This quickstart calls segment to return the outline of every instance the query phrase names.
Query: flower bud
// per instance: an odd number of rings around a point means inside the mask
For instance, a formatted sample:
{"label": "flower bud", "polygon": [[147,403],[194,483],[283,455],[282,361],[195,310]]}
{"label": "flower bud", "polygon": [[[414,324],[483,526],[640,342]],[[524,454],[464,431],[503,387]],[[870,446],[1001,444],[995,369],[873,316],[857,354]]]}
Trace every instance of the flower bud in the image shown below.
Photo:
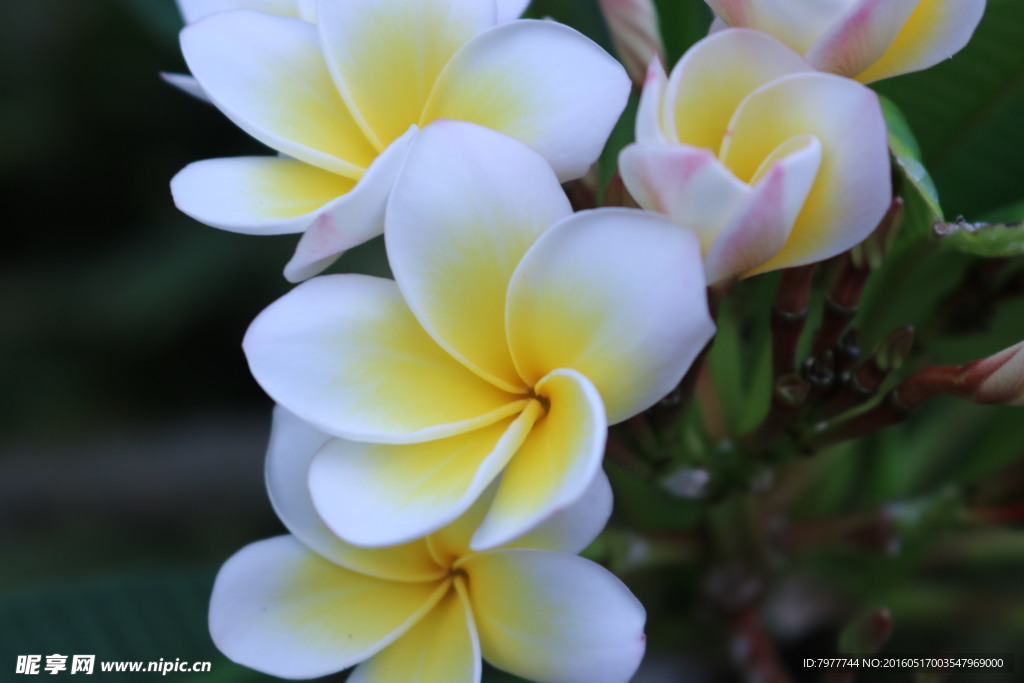
{"label": "flower bud", "polygon": [[664,47],[661,39],[658,16],[652,0],[599,0],[600,6],[611,33],[615,48],[634,83],[642,85],[647,65],[656,57],[663,59]]}
{"label": "flower bud", "polygon": [[990,357],[969,363],[962,367],[966,372],[964,384],[976,388],[970,399],[975,403],[988,404],[1024,405],[1024,340]]}

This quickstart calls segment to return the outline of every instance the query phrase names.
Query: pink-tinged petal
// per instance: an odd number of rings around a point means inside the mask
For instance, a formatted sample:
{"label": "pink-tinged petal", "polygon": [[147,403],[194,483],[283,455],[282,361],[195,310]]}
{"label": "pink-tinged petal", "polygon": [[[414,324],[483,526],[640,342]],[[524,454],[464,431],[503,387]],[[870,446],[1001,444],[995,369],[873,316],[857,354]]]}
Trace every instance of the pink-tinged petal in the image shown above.
{"label": "pink-tinged petal", "polygon": [[529,5],[531,0],[496,0],[497,14],[497,23],[503,23],[514,20],[522,16]]}
{"label": "pink-tinged petal", "polygon": [[490,510],[471,540],[471,548],[478,550],[503,545],[520,536],[557,512],[571,505],[581,497],[599,470],[604,451],[607,428],[601,396],[587,378],[572,370],[559,369],[544,377],[535,387],[536,394],[547,403],[547,414],[537,421],[505,470]]}
{"label": "pink-tinged petal", "polygon": [[[463,591],[452,590],[417,624],[394,643],[355,669],[348,679],[348,683],[479,683],[482,673],[482,665],[479,641],[470,607]],[[457,577],[453,585],[460,586],[463,580]]]}
{"label": "pink-tinged petal", "polygon": [[664,93],[668,82],[668,78],[659,58],[655,58],[649,63],[641,93],[636,120],[635,135],[637,143],[664,143],[677,142],[674,125],[666,125],[663,120],[664,110]]}
{"label": "pink-tinged petal", "polygon": [[165,72],[161,72],[160,76],[166,83],[195,98],[205,102],[210,102],[209,98],[196,79],[189,75]]}
{"label": "pink-tinged petal", "polygon": [[309,222],[292,258],[285,268],[285,277],[292,282],[300,282],[318,274],[328,267],[347,250],[381,234],[384,227],[384,215],[388,197],[401,167],[410,144],[417,131],[415,127],[392,143],[375,160],[352,190],[308,216]]}
{"label": "pink-tinged petal", "polygon": [[597,45],[581,34],[561,24],[545,21],[521,20],[500,25],[471,40],[455,55],[442,73],[424,113],[424,122],[442,118],[464,120],[484,125],[526,142],[548,160],[561,182],[583,176],[600,154],[627,101],[630,88],[629,79],[622,66]]}
{"label": "pink-tinged petal", "polygon": [[339,90],[370,139],[380,150],[407,130],[410,125],[420,123],[425,104],[442,70],[459,48],[476,35],[495,24],[495,6],[493,1],[465,0],[347,0],[343,2],[324,2],[320,4],[319,22],[323,47]]}
{"label": "pink-tinged petal", "polygon": [[710,35],[721,31],[729,28],[729,25],[723,20],[720,17],[716,16],[713,20],[709,28],[708,33]]}
{"label": "pink-tinged petal", "polygon": [[626,147],[620,155],[620,173],[627,188],[641,208],[668,215],[677,223],[694,231],[701,241],[702,251],[707,252],[720,233],[725,230],[732,218],[746,202],[751,192],[750,187],[739,180],[719,162],[711,150],[683,145],[634,144]]}
{"label": "pink-tinged petal", "polygon": [[443,578],[447,572],[436,564],[425,541],[419,540],[399,546],[371,549],[352,545],[343,541],[326,526],[314,507],[309,487],[309,470],[314,454],[332,439],[279,406],[275,410],[266,464],[267,488],[275,511],[286,527],[305,545],[320,555],[348,569],[379,578],[400,581],[422,581]]}
{"label": "pink-tinged petal", "polygon": [[355,181],[296,160],[278,157],[234,157],[193,162],[183,169],[171,180],[171,190],[176,206],[183,212],[198,221],[216,228],[245,234],[272,235],[302,232],[308,228],[330,201],[347,193],[356,185]]}
{"label": "pink-tinged petal", "polygon": [[746,29],[730,29],[708,36],[690,48],[672,70],[665,96],[665,120],[675,122],[677,140],[682,143],[718,151],[729,132],[728,123],[735,109],[754,89],[787,74],[814,71],[812,67],[798,54],[769,35]]}
{"label": "pink-tinged petal", "polygon": [[219,12],[186,27],[181,34],[182,50],[192,73],[217,107],[245,131],[268,146],[289,156],[332,172],[358,179],[376,156],[376,151],[359,129],[333,84],[318,42],[316,27],[306,21],[249,11]]}
{"label": "pink-tinged petal", "polygon": [[867,70],[857,76],[858,80],[867,83],[898,75],[928,68],[956,54],[968,43],[983,16],[986,0],[921,0],[885,54]]}
{"label": "pink-tinged petal", "polygon": [[316,555],[289,535],[253,543],[232,556],[222,567],[215,582],[211,598],[209,618],[211,635],[218,648],[231,660],[264,673],[287,678],[311,678],[339,671],[366,659],[395,641],[436,605],[450,589],[449,581],[416,583],[388,581],[353,572]]}
{"label": "pink-tinged petal", "polygon": [[497,667],[529,680],[569,683],[627,683],[637,669],[645,651],[644,625],[646,616],[642,606],[621,581],[599,565],[574,555],[540,550],[510,549],[490,551],[470,556],[460,566],[468,575],[469,595],[485,660]]}
{"label": "pink-tinged petal", "polygon": [[698,238],[660,215],[627,209],[602,209],[574,214],[546,232],[524,258],[510,284],[507,319],[511,352],[521,376],[532,385],[556,368],[573,368],[593,383],[604,400],[609,423],[619,422],[653,405],[677,384],[715,330],[707,309],[706,288]]}
{"label": "pink-tinged petal", "polygon": [[523,143],[481,126],[457,121],[435,121],[420,133],[408,156],[388,204],[386,240],[390,265],[400,289],[420,323],[442,347],[480,376],[511,392],[525,392],[527,388],[514,369],[506,340],[504,308],[510,277],[525,253],[550,226],[572,213],[569,201],[546,161]]}
{"label": "pink-tinged petal", "polygon": [[325,276],[305,282],[265,309],[250,326],[243,344],[253,376],[276,402],[328,434],[354,440],[384,443],[407,443],[432,440],[477,429],[522,411],[523,397],[506,393],[472,374],[445,352],[426,334],[412,315],[392,280],[349,274]]}
{"label": "pink-tinged petal", "polygon": [[811,47],[830,27],[835,25],[857,0],[706,0],[718,16],[730,26],[751,28],[774,36],[800,53],[806,53]]}
{"label": "pink-tinged petal", "polygon": [[807,60],[819,70],[854,78],[880,59],[890,46],[913,11],[920,4],[920,0],[856,0],[848,12],[821,37],[806,54]]}
{"label": "pink-tinged petal", "polygon": [[309,485],[314,505],[324,522],[340,537],[358,545],[376,547],[408,542],[433,532],[451,522],[468,509],[500,472],[523,442],[541,412],[539,404],[533,400],[518,418],[510,418],[467,433],[424,443],[395,445],[362,443],[339,439],[328,442],[316,455],[309,471]]}
{"label": "pink-tinged petal", "polygon": [[578,554],[594,541],[606,525],[611,514],[613,502],[612,490],[607,475],[599,469],[582,496],[570,505],[556,512],[544,520],[532,530],[502,546],[508,548],[530,548]]}
{"label": "pink-tinged petal", "polygon": [[722,160],[741,180],[753,179],[768,158],[784,143],[795,137],[807,135],[817,138],[822,147],[822,160],[815,182],[785,246],[779,253],[755,272],[816,262],[840,253],[858,243],[873,231],[891,203],[890,166],[886,127],[877,96],[869,89],[852,80],[829,74],[812,73],[784,77],[752,93],[738,109],[729,125],[734,132],[723,149]]}
{"label": "pink-tinged petal", "polygon": [[706,255],[705,263],[709,283],[715,283],[750,272],[761,272],[760,267],[769,262],[784,246],[814,184],[821,164],[822,152],[821,143],[813,136],[799,136],[782,143],[762,165],[754,187],[744,206],[732,219],[728,227],[719,235]]}
{"label": "pink-tinged petal", "polygon": [[192,23],[206,16],[219,12],[230,10],[246,9],[284,16],[298,17],[295,0],[176,0],[182,16],[186,23]]}

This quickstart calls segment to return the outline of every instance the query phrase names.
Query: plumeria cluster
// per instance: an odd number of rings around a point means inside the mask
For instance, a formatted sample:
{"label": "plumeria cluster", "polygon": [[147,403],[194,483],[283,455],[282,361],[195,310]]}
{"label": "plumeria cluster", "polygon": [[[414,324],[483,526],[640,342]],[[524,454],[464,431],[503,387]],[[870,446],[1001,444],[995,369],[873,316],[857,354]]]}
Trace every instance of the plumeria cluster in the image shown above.
{"label": "plumeria cluster", "polygon": [[[983,0],[707,0],[720,18],[667,74],[654,4],[639,0],[601,0],[616,46],[642,87],[634,139],[618,159],[622,182],[641,209],[608,207],[574,211],[561,184],[588,174],[628,101],[631,77],[616,60],[575,30],[551,21],[520,19],[525,0],[178,0],[186,23],[180,42],[191,76],[167,75],[172,83],[212,104],[277,155],[202,160],[185,167],[170,184],[178,208],[207,225],[248,234],[300,234],[284,275],[298,286],[257,316],[243,346],[254,378],[277,404],[266,472],[271,501],[290,535],[255,543],[228,560],[216,581],[210,608],[210,632],[225,655],[247,666],[286,678],[316,677],[357,665],[350,682],[480,681],[482,660],[530,680],[583,683],[628,681],[644,656],[644,609],[613,573],[577,555],[599,535],[611,513],[612,492],[602,468],[609,426],[635,419],[684,386],[715,333],[712,306],[738,279],[808,265],[842,254],[869,237],[894,212],[887,128],[878,97],[862,83],[929,66],[963,47],[981,16]],[[954,393],[981,402],[1021,402],[1020,352],[1017,347],[991,359],[928,374],[934,393]],[[341,273],[321,275],[344,251],[382,234],[393,279]]]}

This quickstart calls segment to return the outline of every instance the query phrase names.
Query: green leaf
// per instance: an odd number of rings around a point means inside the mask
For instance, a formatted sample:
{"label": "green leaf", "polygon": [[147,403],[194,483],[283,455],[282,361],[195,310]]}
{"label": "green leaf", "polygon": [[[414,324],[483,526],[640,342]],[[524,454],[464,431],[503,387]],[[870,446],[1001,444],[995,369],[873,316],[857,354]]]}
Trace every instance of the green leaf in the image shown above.
{"label": "green leaf", "polygon": [[921,149],[907,121],[897,105],[886,97],[880,97],[883,112],[889,132],[889,143],[896,171],[896,193],[904,199],[904,221],[897,238],[896,249],[927,238],[935,224],[944,220],[935,185],[921,160]]}
{"label": "green leaf", "polygon": [[1024,221],[1012,223],[998,223],[994,224],[984,223],[970,224],[961,219],[954,223],[946,224],[943,231],[943,244],[972,255],[991,258],[1004,258],[1024,255]]}

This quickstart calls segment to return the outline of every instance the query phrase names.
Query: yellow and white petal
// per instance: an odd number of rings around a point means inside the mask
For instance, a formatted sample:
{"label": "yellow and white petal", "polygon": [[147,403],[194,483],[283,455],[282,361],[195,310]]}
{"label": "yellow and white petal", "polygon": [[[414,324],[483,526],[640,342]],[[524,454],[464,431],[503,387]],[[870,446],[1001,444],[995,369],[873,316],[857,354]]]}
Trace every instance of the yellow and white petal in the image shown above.
{"label": "yellow and white petal", "polygon": [[323,47],[338,88],[370,138],[380,150],[405,132],[411,124],[419,123],[427,100],[440,74],[454,54],[469,40],[495,23],[495,6],[493,1],[467,0],[347,0],[321,3],[318,17]]}
{"label": "yellow and white petal", "polygon": [[480,376],[509,391],[525,392],[527,388],[516,372],[508,349],[504,312],[509,280],[524,254],[547,228],[572,213],[569,201],[546,161],[522,142],[471,123],[444,120],[431,123],[416,138],[388,204],[385,236],[389,261],[400,290],[421,324],[441,346]]}
{"label": "yellow and white petal", "polygon": [[166,83],[195,98],[208,103],[210,102],[209,98],[194,77],[184,74],[161,72],[160,76]]}
{"label": "yellow and white petal", "polygon": [[381,234],[384,228],[384,215],[388,197],[417,129],[413,127],[392,143],[376,158],[362,177],[348,193],[339,197],[312,216],[292,258],[285,267],[285,277],[292,282],[299,282],[318,274],[328,267],[347,250]]}
{"label": "yellow and white petal", "polygon": [[[455,590],[449,590],[446,596],[412,628],[394,643],[357,667],[348,679],[348,683],[479,683],[482,673],[482,665],[479,640],[468,601]],[[462,578],[456,578],[455,585],[462,583]]]}
{"label": "yellow and white petal", "polygon": [[717,238],[706,254],[705,263],[709,283],[719,282],[748,273],[763,272],[764,267],[784,246],[815,182],[822,161],[822,146],[816,137],[802,134],[784,142],[762,163],[761,169],[755,175],[755,186],[743,206]]}
{"label": "yellow and white petal", "polygon": [[484,659],[495,666],[530,680],[570,683],[626,683],[637,669],[645,651],[644,625],[646,616],[642,605],[614,575],[598,565],[575,555],[540,550],[510,549],[490,551],[470,556],[459,566],[469,575],[468,588]]}
{"label": "yellow and white petal", "polygon": [[315,26],[302,20],[248,11],[216,13],[186,27],[181,34],[182,50],[192,73],[217,107],[245,131],[268,146],[291,157],[353,179],[358,179],[376,156],[376,151],[363,134],[339,95],[332,81],[319,44]]}
{"label": "yellow and white petal", "polygon": [[739,180],[721,164],[711,150],[687,145],[631,144],[620,153],[620,173],[628,190],[642,208],[668,215],[677,223],[694,231],[700,240],[702,251],[706,253],[737,212],[747,202],[752,188]]}
{"label": "yellow and white petal", "polygon": [[293,17],[297,16],[295,0],[176,0],[182,16],[186,23],[191,23],[211,14],[228,10],[249,9],[267,13]]}
{"label": "yellow and white petal", "polygon": [[527,143],[548,160],[560,181],[582,177],[598,157],[626,104],[631,83],[623,67],[595,43],[569,27],[550,21],[522,20],[502,24],[480,35],[465,45],[452,59],[441,75],[424,113],[423,123],[441,118],[469,121],[503,132]]}
{"label": "yellow and white petal", "polygon": [[682,143],[718,152],[728,134],[728,123],[738,105],[756,88],[787,74],[814,71],[812,67],[797,53],[769,35],[748,29],[728,29],[704,38],[688,50],[672,70],[664,99],[665,120],[675,122],[675,138]]}
{"label": "yellow and white petal", "polygon": [[641,144],[650,143],[670,143],[677,142],[674,125],[665,125],[664,117],[664,95],[668,81],[668,77],[659,57],[655,56],[651,61],[647,69],[640,97],[636,119],[635,134],[636,142]]}
{"label": "yellow and white petal", "polygon": [[215,582],[211,598],[209,618],[211,635],[218,648],[231,660],[264,673],[287,678],[311,678],[339,671],[370,657],[396,640],[437,604],[450,589],[448,581],[415,583],[387,581],[350,571],[315,554],[289,535],[253,543],[232,556],[222,567]]}
{"label": "yellow and white petal", "polygon": [[660,215],[628,209],[601,209],[574,214],[548,231],[525,256],[510,285],[507,317],[511,352],[521,376],[533,385],[555,368],[573,368],[593,383],[603,398],[610,425],[619,422],[653,405],[676,385],[715,330],[707,309],[706,286],[697,236]]}
{"label": "yellow and white petal", "polygon": [[316,452],[332,439],[278,405],[275,410],[266,463],[267,488],[274,509],[285,526],[305,545],[320,555],[348,569],[379,578],[400,581],[425,581],[443,578],[447,572],[434,562],[426,542],[421,540],[386,548],[367,548],[355,546],[342,540],[326,526],[314,507],[309,487],[310,464]]}
{"label": "yellow and white petal", "polygon": [[591,544],[605,527],[612,512],[613,499],[611,486],[607,476],[600,468],[582,496],[570,505],[554,513],[529,532],[502,546],[506,548],[530,548],[578,554]]}
{"label": "yellow and white petal", "polygon": [[250,326],[243,344],[253,376],[275,401],[324,432],[347,439],[385,443],[410,443],[437,439],[483,427],[520,412],[525,404],[523,397],[506,393],[469,372],[435,343],[417,323],[393,281],[361,275],[326,275],[303,283],[264,310]]}
{"label": "yellow and white petal", "polygon": [[319,0],[293,0],[297,12],[297,16],[307,21],[316,23],[318,16],[317,8]]}
{"label": "yellow and white petal", "polygon": [[496,0],[497,18],[497,23],[503,23],[517,19],[525,12],[531,0]]}
{"label": "yellow and white petal", "polygon": [[985,10],[985,0],[921,0],[890,47],[881,58],[865,71],[856,76],[859,81],[866,83],[927,68],[951,57],[966,46],[978,25]]}
{"label": "yellow and white petal", "polygon": [[875,229],[891,202],[890,166],[886,127],[877,96],[869,89],[852,80],[830,74],[814,73],[787,76],[755,91],[740,106],[729,125],[734,133],[723,150],[723,162],[742,180],[752,179],[779,146],[797,136],[810,135],[818,139],[822,147],[822,157],[816,180],[785,246],[776,256],[759,270],[767,270],[815,262],[840,253],[861,241]]}
{"label": "yellow and white petal", "polygon": [[820,36],[837,23],[856,0],[706,0],[718,16],[731,26],[752,28],[774,36],[801,53],[806,53]]}
{"label": "yellow and white petal", "polygon": [[893,42],[913,11],[920,4],[920,0],[856,0],[843,17],[821,36],[806,54],[807,60],[819,70],[854,78],[880,59]]}
{"label": "yellow and white petal", "polygon": [[270,235],[302,232],[312,224],[328,203],[351,190],[357,183],[350,179],[297,160],[278,157],[234,157],[193,162],[183,169],[171,180],[171,191],[176,205],[181,211],[202,223],[225,230],[247,234]]}
{"label": "yellow and white petal", "polygon": [[523,442],[542,410],[534,400],[518,418],[509,418],[471,432],[423,443],[398,445],[361,443],[340,439],[331,440],[314,457],[309,472],[309,486],[314,506],[322,519],[338,536],[357,545],[378,547],[412,541],[447,525],[468,509],[500,472]]}
{"label": "yellow and white petal", "polygon": [[536,394],[547,404],[547,414],[538,421],[505,469],[496,494],[487,515],[473,536],[470,545],[474,550],[490,548],[508,543],[580,499],[600,469],[607,433],[607,428],[601,396],[587,378],[572,370],[559,368],[545,377],[535,387]]}

